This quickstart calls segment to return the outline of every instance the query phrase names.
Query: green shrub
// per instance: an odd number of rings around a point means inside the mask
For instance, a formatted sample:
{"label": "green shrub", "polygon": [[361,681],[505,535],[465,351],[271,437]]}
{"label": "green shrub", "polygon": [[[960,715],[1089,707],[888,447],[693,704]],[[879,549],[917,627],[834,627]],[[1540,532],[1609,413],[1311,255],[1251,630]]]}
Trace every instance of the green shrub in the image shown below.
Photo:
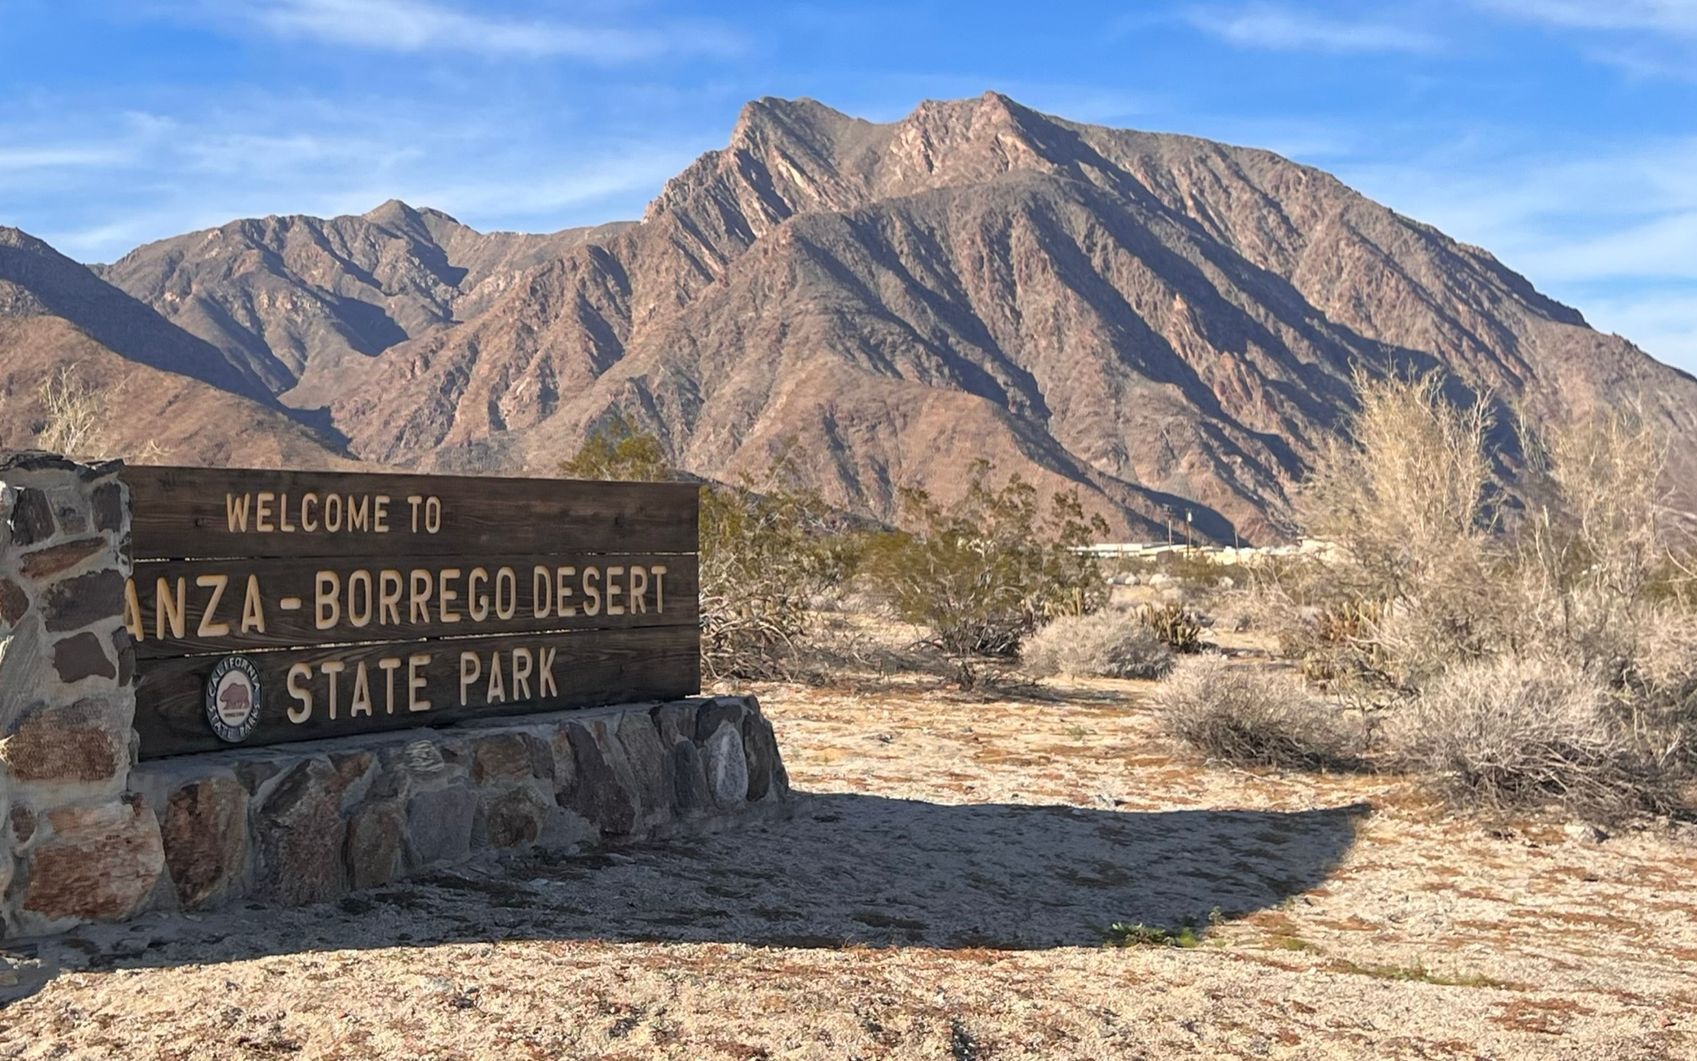
{"label": "green shrub", "polygon": [[1076,494],[1056,494],[1043,512],[1036,489],[1016,475],[997,489],[989,484],[990,464],[980,461],[974,466],[966,492],[958,502],[944,507],[919,490],[904,492],[904,519],[912,530],[881,535],[869,544],[862,566],[868,589],[903,619],[929,630],[932,645],[954,659],[1013,656],[1026,635],[1044,620],[1093,611],[1106,600],[1106,588],[1094,558],[1073,550],[1107,531],[1100,517],[1087,517]]}
{"label": "green shrub", "polygon": [[812,624],[814,598],[840,586],[849,567],[850,543],[837,517],[813,491],[786,484],[787,472],[781,464],[762,483],[703,487],[700,518],[701,562],[702,655],[704,672],[712,678],[764,678],[780,676]]}
{"label": "green shrub", "polygon": [[654,434],[637,431],[623,416],[615,414],[594,431],[575,455],[562,464],[561,471],[566,477],[579,479],[654,482],[682,479],[671,466],[662,442]]}
{"label": "green shrub", "polygon": [[1121,947],[1147,946],[1192,949],[1201,945],[1201,939],[1194,925],[1181,925],[1176,928],[1146,925],[1140,922],[1136,923],[1116,922],[1110,926],[1106,934],[1106,943],[1111,946]]}
{"label": "green shrub", "polygon": [[[853,539],[845,534],[840,520],[812,491],[797,487],[790,462],[781,453],[763,479],[729,484],[702,484],[700,503],[700,594],[703,674],[712,679],[781,677],[798,643],[810,629],[810,604],[817,594],[841,585],[851,558]],[[562,473],[577,478],[661,481],[683,478],[669,465],[663,445],[654,435],[636,431],[621,417],[615,417],[589,438],[577,454],[562,465]]]}

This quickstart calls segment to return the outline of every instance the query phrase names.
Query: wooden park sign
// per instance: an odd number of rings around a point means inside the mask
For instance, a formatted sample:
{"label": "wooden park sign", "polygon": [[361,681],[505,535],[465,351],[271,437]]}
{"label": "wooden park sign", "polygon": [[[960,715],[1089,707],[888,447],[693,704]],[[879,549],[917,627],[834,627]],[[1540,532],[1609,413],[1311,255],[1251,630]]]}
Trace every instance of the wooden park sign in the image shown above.
{"label": "wooden park sign", "polygon": [[381,474],[131,467],[123,473],[131,491],[133,575],[125,590],[125,624],[135,645],[138,673],[136,727],[143,758],[449,722],[471,717],[686,696],[698,691],[697,490],[689,485]]}

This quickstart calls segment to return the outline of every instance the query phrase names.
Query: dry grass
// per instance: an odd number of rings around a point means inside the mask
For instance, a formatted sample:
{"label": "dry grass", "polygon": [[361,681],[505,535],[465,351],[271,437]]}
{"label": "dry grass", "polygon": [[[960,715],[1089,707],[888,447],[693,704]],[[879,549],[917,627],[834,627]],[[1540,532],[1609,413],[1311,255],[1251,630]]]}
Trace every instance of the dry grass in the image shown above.
{"label": "dry grass", "polygon": [[1020,657],[1026,669],[1037,676],[1065,675],[1080,677],[1131,678],[1153,679],[1165,675],[1173,666],[1173,654],[1151,627],[1136,616],[1111,608],[1081,616],[1062,616],[1046,624],[1024,642]]}
{"label": "dry grass", "polygon": [[1491,810],[1528,810],[1555,803],[1579,813],[1605,818],[1669,808],[1676,792],[1671,774],[1599,680],[1562,658],[1504,658],[1455,667],[1392,718],[1388,735],[1391,748],[1406,766],[1444,779],[1460,805]]}
{"label": "dry grass", "polygon": [[1336,705],[1315,696],[1298,677],[1284,670],[1256,670],[1234,665],[1220,656],[1202,656],[1183,660],[1154,696],[1154,707],[1166,731],[1205,754],[1233,763],[1304,767],[1333,765],[1351,762],[1362,750],[1360,728]]}
{"label": "dry grass", "polygon": [[[1661,834],[1626,832],[1600,845],[1509,824],[1490,831],[1432,814],[1412,784],[1391,776],[1270,774],[1173,758],[1144,702],[1150,682],[1054,682],[1076,707],[1019,699],[992,701],[898,683],[864,695],[826,688],[760,687],[803,799],[792,820],[742,826],[694,841],[624,847],[575,857],[474,864],[314,908],[236,911],[81,934],[29,957],[12,952],[26,996],[0,1012],[0,1055],[24,1058],[372,1057],[501,1058],[1320,1057],[1678,1057],[1697,1051],[1697,999],[1688,982],[1697,918],[1687,885],[1697,871],[1697,847]],[[1113,923],[1168,928],[1195,922],[1196,947],[1106,947]],[[62,963],[42,986],[32,962]]]}

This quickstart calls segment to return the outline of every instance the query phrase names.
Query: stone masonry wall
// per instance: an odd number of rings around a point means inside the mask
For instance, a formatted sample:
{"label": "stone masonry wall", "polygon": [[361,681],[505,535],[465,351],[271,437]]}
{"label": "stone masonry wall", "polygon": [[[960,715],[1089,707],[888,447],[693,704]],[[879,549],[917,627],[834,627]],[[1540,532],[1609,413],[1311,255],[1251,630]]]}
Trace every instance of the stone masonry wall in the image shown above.
{"label": "stone masonry wall", "polygon": [[711,830],[731,815],[785,813],[790,790],[771,725],[753,697],[715,697],[483,720],[435,730],[422,729],[148,761],[133,769],[129,784],[136,799],[158,816],[165,866],[144,909],[207,909],[243,896],[286,905],[325,901],[355,889],[377,886],[429,867],[464,860],[480,850],[541,846],[558,849]]}
{"label": "stone masonry wall", "polygon": [[493,849],[536,844],[559,847],[707,830],[733,814],[784,812],[790,792],[772,728],[753,697],[721,697],[475,721],[443,729],[414,730],[135,763],[134,654],[120,618],[128,561],[128,499],[116,462],[89,465],[29,452],[0,457],[0,936],[55,932],[84,921],[120,920],[151,909],[205,909],[242,897],[292,904],[320,901]]}
{"label": "stone masonry wall", "polygon": [[116,461],[84,466],[51,455],[24,453],[0,458],[0,881],[4,929],[9,935],[87,920],[123,918],[142,906],[165,862],[158,828],[148,808],[126,791],[133,754],[133,652],[122,624],[122,593],[129,572],[127,496]]}

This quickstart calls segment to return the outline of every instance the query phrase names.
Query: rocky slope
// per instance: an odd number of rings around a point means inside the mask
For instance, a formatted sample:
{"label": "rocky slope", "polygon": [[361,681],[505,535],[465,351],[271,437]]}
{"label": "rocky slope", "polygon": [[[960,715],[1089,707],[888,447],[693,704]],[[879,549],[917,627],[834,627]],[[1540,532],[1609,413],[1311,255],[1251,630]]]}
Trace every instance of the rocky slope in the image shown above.
{"label": "rocky slope", "polygon": [[869,124],[808,100],[749,103],[724,149],[708,153],[667,184],[638,224],[533,236],[476,233],[443,214],[390,202],[362,218],[247,220],[142,248],[103,271],[107,278],[214,346],[302,410],[324,407],[361,457],[440,468],[549,470],[614,413],[655,430],[685,469],[715,478],[762,470],[791,438],[804,475],[838,503],[888,518],[903,484],[949,494],[978,455],[1049,486],[1076,485],[1126,533],[1146,534],[1165,506],[1194,507],[1199,528],[1216,537],[1265,537],[1307,461],[1351,406],[1351,374],[1442,367],[1468,392],[1552,418],[1638,396],[1686,442],[1697,441],[1697,384],[1544,297],[1490,256],[1364,198],[1325,173],[1264,152],[1173,135],[1106,129],[1037,113],[993,92],[978,99],[925,104],[897,123]]}
{"label": "rocky slope", "polygon": [[42,384],[68,369],[73,389],[90,391],[92,422],[85,452],[194,464],[324,467],[349,463],[338,444],[294,419],[242,363],[229,361],[212,345],[165,321],[150,309],[36,239],[15,229],[0,227],[0,448],[29,448],[47,417],[42,401]]}

